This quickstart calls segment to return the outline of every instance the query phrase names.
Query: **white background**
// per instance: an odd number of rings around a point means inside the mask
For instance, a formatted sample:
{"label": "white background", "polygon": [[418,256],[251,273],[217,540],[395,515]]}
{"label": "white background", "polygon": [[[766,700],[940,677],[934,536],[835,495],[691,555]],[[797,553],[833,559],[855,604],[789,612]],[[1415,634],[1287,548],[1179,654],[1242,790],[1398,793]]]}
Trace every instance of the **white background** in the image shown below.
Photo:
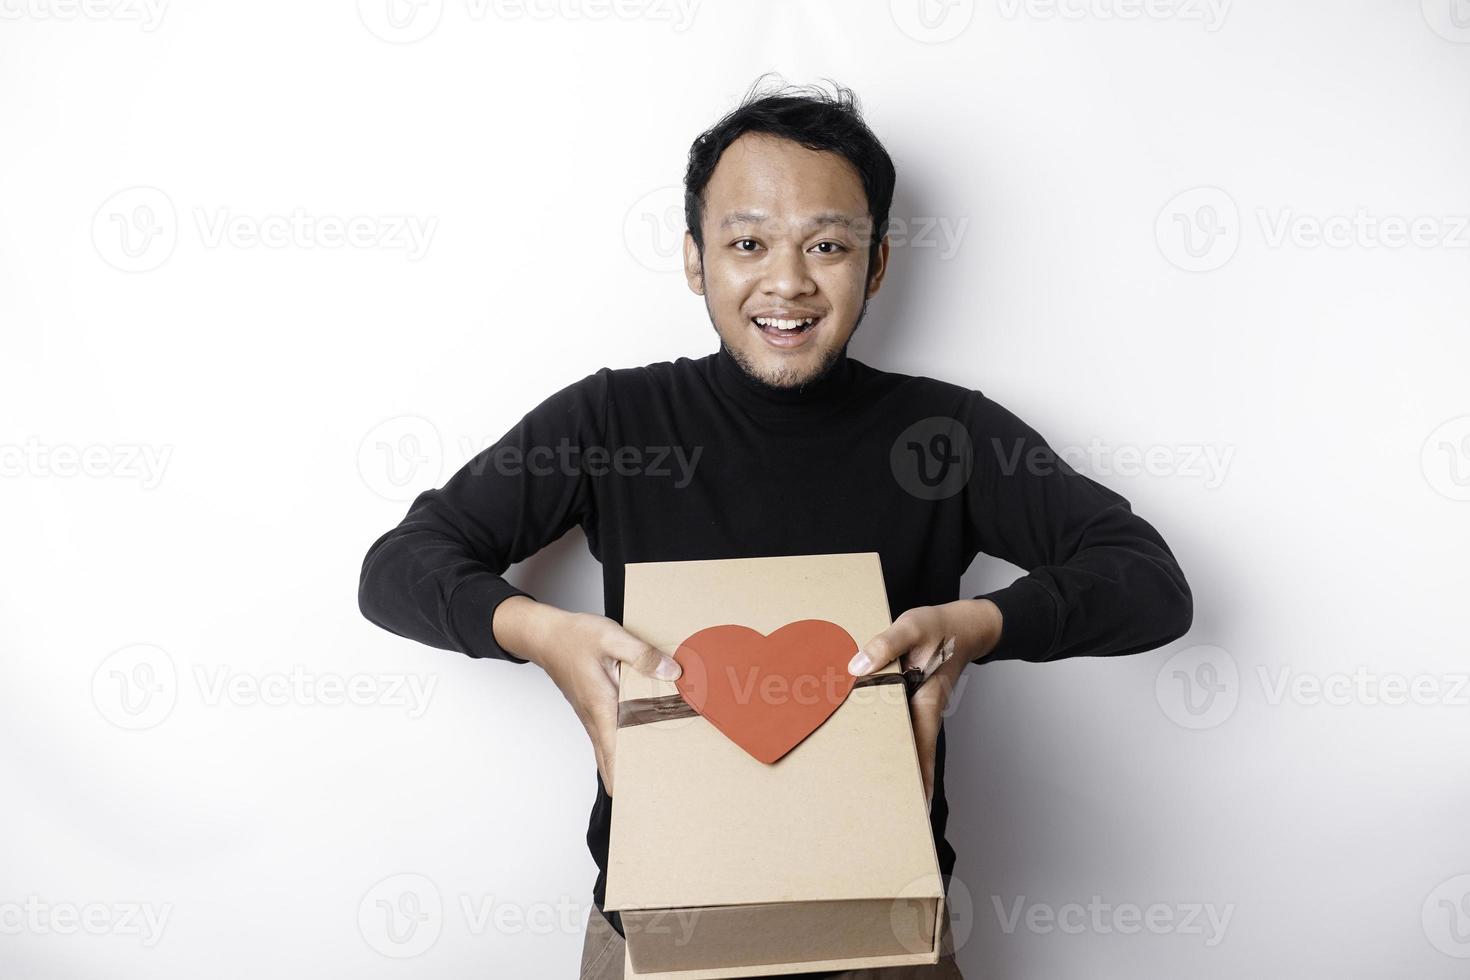
{"label": "white background", "polygon": [[[687,146],[764,71],[852,85],[900,172],[893,217],[910,229],[851,352],[866,363],[983,389],[1063,448],[1163,532],[1197,597],[1191,634],[1136,658],[974,668],[948,721],[959,964],[971,977],[1451,977],[1470,969],[1470,707],[1463,624],[1470,489],[1468,4],[1445,2],[1024,0],[746,3],[490,6],[459,0],[405,6],[322,4],[3,0],[0,28],[0,513],[4,513],[0,707],[0,974],[8,978],[573,977],[595,869],[582,841],[596,780],[587,736],[544,673],[414,645],[362,620],[354,596],[363,552],[407,507],[552,391],[597,369],[711,353],[716,335],[676,269]],[[601,613],[600,574],[577,530],[509,574],[541,600]],[[415,932],[390,932],[381,903],[425,900]],[[1019,570],[981,558],[962,595],[1007,583]],[[362,684],[360,703],[324,703],[330,684]],[[332,228],[353,218],[356,240],[333,245]]]}

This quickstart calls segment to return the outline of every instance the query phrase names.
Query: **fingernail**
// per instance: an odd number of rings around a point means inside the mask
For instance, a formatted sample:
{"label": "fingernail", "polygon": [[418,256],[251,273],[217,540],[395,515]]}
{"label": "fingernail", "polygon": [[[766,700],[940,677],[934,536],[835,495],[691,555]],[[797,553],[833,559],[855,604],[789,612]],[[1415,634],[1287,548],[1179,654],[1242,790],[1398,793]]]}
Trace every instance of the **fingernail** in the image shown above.
{"label": "fingernail", "polygon": [[681,674],[681,668],[675,660],[664,656],[661,660],[659,665],[656,670],[656,676],[662,679],[669,680],[676,680]]}
{"label": "fingernail", "polygon": [[849,673],[859,675],[867,672],[872,666],[872,661],[865,653],[860,652],[853,657],[848,666]]}

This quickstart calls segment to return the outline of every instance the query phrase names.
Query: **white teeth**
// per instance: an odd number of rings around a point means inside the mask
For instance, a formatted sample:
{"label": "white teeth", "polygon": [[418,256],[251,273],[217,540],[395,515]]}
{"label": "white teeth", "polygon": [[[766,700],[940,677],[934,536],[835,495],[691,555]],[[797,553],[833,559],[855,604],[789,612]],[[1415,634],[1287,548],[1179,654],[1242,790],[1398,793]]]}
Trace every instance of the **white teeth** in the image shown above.
{"label": "white teeth", "polygon": [[761,326],[777,328],[784,331],[794,330],[800,327],[814,323],[816,318],[810,317],[797,320],[778,319],[763,317],[755,317],[755,322]]}

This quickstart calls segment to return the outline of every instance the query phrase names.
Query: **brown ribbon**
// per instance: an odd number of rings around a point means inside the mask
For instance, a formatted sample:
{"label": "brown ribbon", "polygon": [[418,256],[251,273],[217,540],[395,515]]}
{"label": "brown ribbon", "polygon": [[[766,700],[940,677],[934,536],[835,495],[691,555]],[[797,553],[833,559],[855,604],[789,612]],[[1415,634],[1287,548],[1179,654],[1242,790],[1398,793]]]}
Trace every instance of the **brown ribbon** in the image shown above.
{"label": "brown ribbon", "polygon": [[[661,721],[693,717],[698,714],[679,693],[663,696],[632,699],[619,704],[617,728]],[[919,673],[917,669],[899,673],[866,674],[854,681],[853,688],[892,684],[904,684],[909,687],[908,693],[911,698]]]}

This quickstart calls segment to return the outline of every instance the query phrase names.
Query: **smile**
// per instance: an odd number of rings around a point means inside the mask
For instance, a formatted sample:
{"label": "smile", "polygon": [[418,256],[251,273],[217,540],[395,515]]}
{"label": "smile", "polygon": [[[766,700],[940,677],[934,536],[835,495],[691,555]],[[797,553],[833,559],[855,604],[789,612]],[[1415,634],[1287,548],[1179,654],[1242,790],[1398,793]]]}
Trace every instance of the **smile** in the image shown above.
{"label": "smile", "polygon": [[786,348],[800,346],[822,321],[823,317],[819,315],[794,318],[787,318],[759,316],[750,318],[750,322],[760,331],[766,341],[774,346]]}

